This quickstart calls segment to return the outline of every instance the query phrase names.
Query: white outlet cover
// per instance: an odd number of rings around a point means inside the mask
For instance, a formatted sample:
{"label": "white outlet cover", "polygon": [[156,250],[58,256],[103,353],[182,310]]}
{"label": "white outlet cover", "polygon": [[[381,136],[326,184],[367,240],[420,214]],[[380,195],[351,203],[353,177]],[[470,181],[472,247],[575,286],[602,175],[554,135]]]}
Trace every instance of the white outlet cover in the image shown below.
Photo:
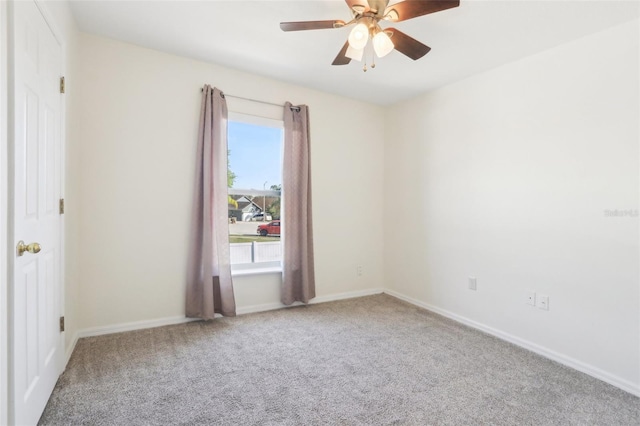
{"label": "white outlet cover", "polygon": [[468,288],[471,290],[477,290],[477,281],[475,277],[469,277],[468,280]]}
{"label": "white outlet cover", "polygon": [[528,305],[535,306],[536,304],[536,293],[533,291],[527,291],[526,294],[526,302]]}
{"label": "white outlet cover", "polygon": [[549,296],[545,295],[539,295],[537,305],[539,309],[544,310],[549,310]]}

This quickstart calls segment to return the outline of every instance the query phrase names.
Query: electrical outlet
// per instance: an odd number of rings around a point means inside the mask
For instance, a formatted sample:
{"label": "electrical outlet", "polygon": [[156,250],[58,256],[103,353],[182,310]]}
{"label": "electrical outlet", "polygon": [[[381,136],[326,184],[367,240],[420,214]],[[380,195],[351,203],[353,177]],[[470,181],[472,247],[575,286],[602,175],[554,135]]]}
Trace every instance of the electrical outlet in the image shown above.
{"label": "electrical outlet", "polygon": [[471,290],[477,290],[477,279],[474,277],[469,277],[468,280],[468,288]]}
{"label": "electrical outlet", "polygon": [[532,291],[526,291],[526,302],[528,305],[535,306],[536,304],[536,293]]}
{"label": "electrical outlet", "polygon": [[537,305],[538,308],[542,310],[549,310],[549,296],[545,295],[539,295]]}
{"label": "electrical outlet", "polygon": [[356,270],[356,275],[357,277],[361,277],[363,274],[363,269],[362,265],[357,265]]}

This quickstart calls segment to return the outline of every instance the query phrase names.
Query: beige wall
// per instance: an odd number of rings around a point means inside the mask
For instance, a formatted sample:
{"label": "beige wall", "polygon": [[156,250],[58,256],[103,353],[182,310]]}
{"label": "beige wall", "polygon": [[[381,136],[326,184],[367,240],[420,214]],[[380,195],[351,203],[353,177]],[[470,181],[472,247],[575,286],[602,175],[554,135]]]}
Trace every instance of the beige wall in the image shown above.
{"label": "beige wall", "polygon": [[[638,217],[605,217],[605,210],[639,209],[639,144],[638,20],[467,79],[395,106],[389,110],[385,158],[385,194],[407,207],[405,216],[412,219],[411,239],[391,226],[385,227],[385,286],[417,302],[541,352],[640,394],[640,317]],[[550,296],[549,312],[524,304],[527,290]],[[398,208],[387,203],[386,224],[397,218]],[[477,292],[467,289],[468,276],[477,277]]]}
{"label": "beige wall", "polygon": [[[69,203],[69,211],[77,210],[80,226],[75,264],[79,269],[78,328],[84,329],[132,322],[184,316],[186,259],[195,161],[195,145],[202,85],[209,83],[230,94],[279,103],[287,102],[309,104],[311,120],[313,191],[317,292],[320,297],[380,288],[383,284],[382,234],[384,115],[381,107],[295,86],[218,66],[166,54],[83,33],[80,37],[76,87],[78,109],[74,114],[73,147],[79,150],[77,168],[71,172],[80,187],[76,203]],[[249,310],[254,306],[277,303],[279,278],[275,275],[235,278],[238,311]],[[229,110],[253,113],[256,106],[229,98]],[[363,264],[364,276],[356,278],[356,264]]]}

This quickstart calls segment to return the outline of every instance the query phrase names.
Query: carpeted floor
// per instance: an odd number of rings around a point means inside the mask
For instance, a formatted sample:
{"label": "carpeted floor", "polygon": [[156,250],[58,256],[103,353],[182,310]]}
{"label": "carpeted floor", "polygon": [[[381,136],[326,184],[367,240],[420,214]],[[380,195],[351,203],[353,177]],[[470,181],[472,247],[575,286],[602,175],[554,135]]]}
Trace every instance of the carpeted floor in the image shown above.
{"label": "carpeted floor", "polygon": [[451,425],[640,425],[640,399],[602,382],[500,340],[385,295],[374,296],[215,320],[81,339],[40,420],[43,425]]}

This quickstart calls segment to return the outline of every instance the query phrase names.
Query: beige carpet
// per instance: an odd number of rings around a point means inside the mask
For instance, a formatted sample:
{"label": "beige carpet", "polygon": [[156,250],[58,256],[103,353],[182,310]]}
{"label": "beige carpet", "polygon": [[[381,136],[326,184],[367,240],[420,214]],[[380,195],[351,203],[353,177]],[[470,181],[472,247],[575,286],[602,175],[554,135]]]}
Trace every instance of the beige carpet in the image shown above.
{"label": "beige carpet", "polygon": [[432,425],[640,425],[640,399],[607,384],[529,352],[386,295],[368,297],[236,317],[81,339],[40,420],[43,425]]}

